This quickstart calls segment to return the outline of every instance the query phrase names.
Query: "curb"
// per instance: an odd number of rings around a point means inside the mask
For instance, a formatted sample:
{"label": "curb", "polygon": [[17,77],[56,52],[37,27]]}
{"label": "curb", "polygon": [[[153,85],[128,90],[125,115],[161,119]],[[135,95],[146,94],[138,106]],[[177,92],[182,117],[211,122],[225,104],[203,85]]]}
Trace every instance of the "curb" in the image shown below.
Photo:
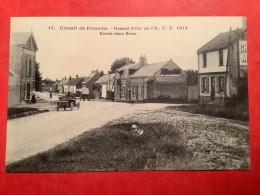
{"label": "curb", "polygon": [[15,114],[11,116],[7,116],[7,120],[15,119],[16,118],[20,118],[33,115],[42,113],[49,112],[49,110],[48,109],[45,109],[37,111],[32,111],[16,114]]}

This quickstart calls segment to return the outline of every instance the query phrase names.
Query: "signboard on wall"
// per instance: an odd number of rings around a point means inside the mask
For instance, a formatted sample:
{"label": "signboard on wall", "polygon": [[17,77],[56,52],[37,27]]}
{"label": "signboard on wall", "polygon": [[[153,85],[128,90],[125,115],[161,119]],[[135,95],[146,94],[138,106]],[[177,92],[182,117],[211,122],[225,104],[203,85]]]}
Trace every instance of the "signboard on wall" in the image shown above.
{"label": "signboard on wall", "polygon": [[240,65],[247,65],[247,41],[241,40],[239,42],[239,53]]}

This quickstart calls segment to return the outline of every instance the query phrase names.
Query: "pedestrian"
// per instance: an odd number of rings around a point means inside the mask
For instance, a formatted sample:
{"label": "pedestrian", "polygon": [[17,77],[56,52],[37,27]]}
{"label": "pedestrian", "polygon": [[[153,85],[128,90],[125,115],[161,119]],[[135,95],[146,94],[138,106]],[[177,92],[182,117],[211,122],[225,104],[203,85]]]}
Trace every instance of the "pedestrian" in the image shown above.
{"label": "pedestrian", "polygon": [[50,91],[50,99],[52,99],[52,93]]}
{"label": "pedestrian", "polygon": [[33,94],[31,99],[31,103],[35,104],[36,103],[36,99],[34,94]]}

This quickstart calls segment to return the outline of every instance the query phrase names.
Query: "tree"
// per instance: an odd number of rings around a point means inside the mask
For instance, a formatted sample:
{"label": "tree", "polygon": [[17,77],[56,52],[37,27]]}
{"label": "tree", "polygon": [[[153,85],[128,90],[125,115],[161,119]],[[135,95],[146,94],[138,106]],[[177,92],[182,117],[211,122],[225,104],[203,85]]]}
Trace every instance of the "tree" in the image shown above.
{"label": "tree", "polygon": [[42,77],[41,73],[39,69],[40,69],[40,64],[36,62],[35,63],[35,89],[36,91],[40,91],[41,81],[42,81]]}
{"label": "tree", "polygon": [[186,70],[187,76],[187,85],[197,85],[198,83],[198,71],[196,70]]}
{"label": "tree", "polygon": [[111,73],[114,73],[116,69],[117,69],[124,66],[124,65],[129,64],[134,64],[135,62],[131,59],[127,57],[122,57],[124,58],[116,59],[111,66]]}

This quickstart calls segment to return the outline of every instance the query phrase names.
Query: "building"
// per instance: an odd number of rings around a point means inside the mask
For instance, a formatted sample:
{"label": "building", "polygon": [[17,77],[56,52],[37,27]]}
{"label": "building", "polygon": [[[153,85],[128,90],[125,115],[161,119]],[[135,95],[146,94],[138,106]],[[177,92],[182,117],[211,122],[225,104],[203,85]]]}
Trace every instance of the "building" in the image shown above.
{"label": "building", "polygon": [[82,83],[84,79],[84,77],[78,77],[78,76],[75,78],[70,78],[68,82],[66,84],[67,93],[69,92],[74,95],[79,96],[80,96],[82,85]]}
{"label": "building", "polygon": [[234,97],[238,95],[241,82],[247,82],[247,73],[247,35],[246,24],[243,28],[221,33],[214,38],[203,46],[197,51],[198,57],[199,97],[199,102],[215,102],[222,101],[226,93],[226,97]]}
{"label": "building", "polygon": [[32,32],[25,33],[11,33],[10,38],[10,50],[9,67],[8,102],[8,107],[20,104],[22,102],[29,102],[31,96],[31,92],[35,89],[35,64],[36,52],[38,49],[34,36]]}
{"label": "building", "polygon": [[101,73],[99,71],[95,70],[93,71],[91,71],[91,73],[88,77],[84,77],[84,79],[81,84],[81,86],[80,93],[83,94],[89,94],[94,93],[94,88],[93,90],[94,84],[101,76]]}
{"label": "building", "polygon": [[143,66],[132,75],[130,76],[131,82],[131,90],[129,90],[129,94],[131,94],[131,100],[156,100],[160,99],[165,100],[165,99],[170,100],[176,99],[181,100],[187,100],[187,75],[176,63],[171,60],[168,61],[150,64],[147,64]]}
{"label": "building", "polygon": [[115,71],[115,82],[114,91],[115,99],[118,100],[131,100],[131,81],[130,76],[132,75],[138,70],[145,65],[147,65],[147,60],[145,56],[141,56],[139,59],[139,62],[134,64],[128,64],[120,68]]}
{"label": "building", "polygon": [[114,92],[114,78],[115,74],[105,74],[97,80],[94,84],[94,93],[96,98],[101,99],[106,99],[107,97],[108,92]]}

